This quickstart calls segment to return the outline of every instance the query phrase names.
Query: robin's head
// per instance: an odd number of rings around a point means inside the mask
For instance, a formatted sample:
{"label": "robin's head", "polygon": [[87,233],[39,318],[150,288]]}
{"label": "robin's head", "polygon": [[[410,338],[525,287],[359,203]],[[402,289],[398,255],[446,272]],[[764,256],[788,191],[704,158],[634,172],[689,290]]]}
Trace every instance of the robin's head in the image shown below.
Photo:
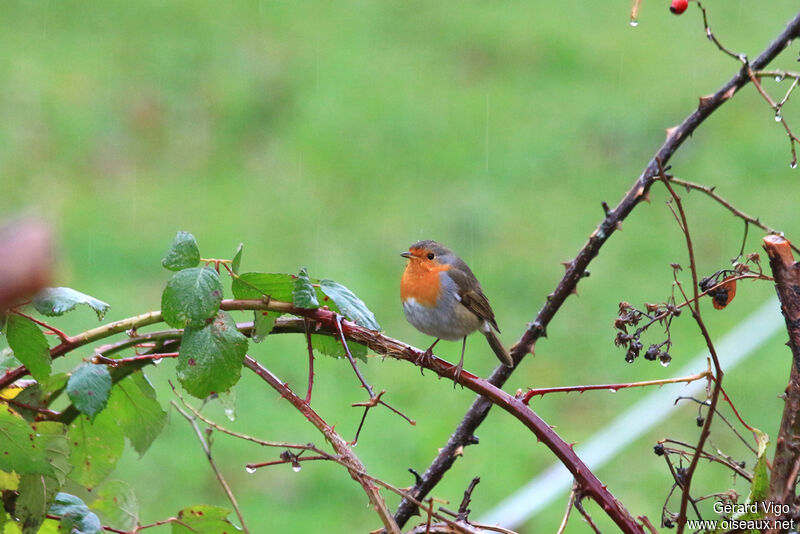
{"label": "robin's head", "polygon": [[435,241],[429,240],[423,240],[415,243],[410,246],[408,252],[401,253],[402,256],[408,259],[412,262],[417,262],[423,265],[450,265],[456,257],[451,250]]}

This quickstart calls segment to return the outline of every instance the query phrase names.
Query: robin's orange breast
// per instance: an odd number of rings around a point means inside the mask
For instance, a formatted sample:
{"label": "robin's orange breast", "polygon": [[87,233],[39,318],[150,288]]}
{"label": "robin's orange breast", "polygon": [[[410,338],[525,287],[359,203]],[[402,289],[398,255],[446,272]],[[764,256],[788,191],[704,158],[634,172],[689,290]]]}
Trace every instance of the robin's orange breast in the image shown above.
{"label": "robin's orange breast", "polygon": [[444,264],[435,264],[432,262],[423,262],[412,258],[407,265],[401,279],[401,301],[405,301],[411,298],[415,299],[417,303],[425,306],[432,307],[436,306],[442,287],[440,279],[440,273],[449,270],[452,266]]}

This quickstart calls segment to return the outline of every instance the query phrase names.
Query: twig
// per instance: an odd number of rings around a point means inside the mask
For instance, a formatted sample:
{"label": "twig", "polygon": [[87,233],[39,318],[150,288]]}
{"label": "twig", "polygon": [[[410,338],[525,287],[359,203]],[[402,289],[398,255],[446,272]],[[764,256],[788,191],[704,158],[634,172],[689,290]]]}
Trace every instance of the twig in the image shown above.
{"label": "twig", "polygon": [[179,356],[179,352],[170,352],[166,353],[157,353],[137,355],[135,356],[123,358],[109,358],[101,354],[97,354],[90,360],[96,364],[104,364],[113,367],[118,367],[123,365],[127,365],[132,363],[149,361],[155,363],[164,358],[176,358]]}
{"label": "twig", "polygon": [[47,323],[37,319],[16,309],[9,310],[22,317],[26,318],[42,327],[46,329],[51,333],[59,337],[62,341],[66,341],[70,337],[62,331]]}
{"label": "twig", "polygon": [[560,525],[555,534],[563,534],[568,522],[571,512],[574,507],[576,489],[574,486],[570,492],[563,518]]}
{"label": "twig", "polygon": [[166,524],[175,523],[183,526],[189,528],[186,524],[176,517],[171,517],[166,519],[157,521],[149,524],[137,527],[132,534],[135,534],[142,530],[162,526]]}
{"label": "twig", "polygon": [[579,495],[574,500],[574,506],[579,512],[583,517],[586,522],[593,530],[597,534],[602,534],[598,527],[593,520],[591,516],[584,508],[582,503],[582,499]]}
{"label": "twig", "polygon": [[197,424],[196,419],[181,408],[173,399],[171,403],[176,410],[189,422],[194,430],[209,463],[219,483],[232,505],[244,532],[248,534],[249,532],[240,509],[237,501],[230,487],[215,462],[211,453],[211,446],[209,440],[205,437]]}
{"label": "twig", "polygon": [[707,38],[713,42],[717,47],[721,51],[727,55],[745,64],[748,60],[744,54],[738,54],[725,47],[717,38],[711,30],[708,22],[706,9],[699,0],[697,0],[697,4],[702,13],[704,27]]}
{"label": "twig", "polygon": [[314,355],[310,331],[309,330],[308,320],[304,318],[303,320],[309,361],[308,368],[309,368],[308,375],[308,385],[305,402],[310,405],[314,376]]}
{"label": "twig", "polygon": [[469,507],[471,501],[471,497],[474,490],[477,485],[480,481],[480,477],[474,477],[471,481],[467,489],[465,490],[463,498],[458,510],[458,520],[463,521],[467,520],[470,512]]}
{"label": "twig", "polygon": [[777,104],[778,112],[780,111],[798,85],[799,80],[800,82],[800,77],[795,77],[792,83],[781,101]]}
{"label": "twig", "polygon": [[621,389],[636,387],[643,387],[656,385],[660,386],[673,383],[690,383],[698,380],[710,378],[712,375],[710,369],[701,373],[685,377],[682,377],[636,382],[614,384],[592,385],[565,386],[557,387],[529,389],[522,398],[522,402],[527,405],[532,398],[538,395],[543,396],[546,394],[564,392],[568,393],[576,391],[580,393],[593,390],[608,390],[615,392]]}
{"label": "twig", "polygon": [[[664,505],[665,509],[674,490],[677,487],[682,490],[682,496],[689,492],[685,486],[686,482],[686,469],[682,467],[676,469],[668,455],[663,455],[674,481],[674,485],[667,498]],[[696,504],[696,500],[689,496],[688,499],[692,506],[698,518],[702,518]]]}
{"label": "twig", "polygon": [[[730,406],[734,414],[741,424],[748,430],[756,436],[757,436],[758,430],[747,423],[743,419],[730,398],[727,394],[722,386],[720,384],[720,389],[724,399]],[[755,453],[755,451],[751,447],[751,451]],[[732,429],[732,425],[730,425]]]}
{"label": "twig", "polygon": [[246,469],[249,471],[264,467],[289,463],[291,463],[296,466],[296,470],[300,469],[298,462],[320,460],[335,460],[332,456],[328,455],[306,456],[300,456],[293,453],[292,457],[278,460],[258,463],[250,463],[246,464]]}
{"label": "twig", "polygon": [[60,417],[61,413],[44,407],[36,406],[20,402],[13,398],[8,398],[0,396],[0,401],[12,406],[23,409],[32,411],[41,414],[42,418],[52,420],[56,420]]}
{"label": "twig", "polygon": [[[148,528],[146,527],[138,527],[132,532],[117,529],[103,524],[102,529],[103,532],[110,532],[116,534],[134,534],[143,528]],[[64,517],[48,513],[44,516],[48,519],[63,521]],[[60,530],[60,524],[59,527]]]}
{"label": "twig", "polygon": [[793,78],[796,79],[800,76],[800,72],[789,71],[783,70],[758,70],[754,71],[754,75],[760,78],[765,77],[775,78],[775,81],[779,82],[785,79]]}
{"label": "twig", "polygon": [[[586,269],[608,239],[618,228],[620,224],[642,200],[646,199],[650,188],[659,171],[656,158],[665,165],[682,144],[701,124],[750,80],[746,73],[739,71],[712,95],[703,99],[698,107],[678,126],[670,130],[667,138],[630,189],[615,208],[607,214],[575,257],[567,265],[566,272],[537,315],[512,350],[512,355],[516,364],[529,353],[565,300],[574,292]],[[485,419],[491,407],[491,401],[479,397],[468,410],[444,447],[423,474],[423,482],[413,488],[412,493],[419,499],[424,498],[441,479],[444,473],[453,465],[456,450],[467,445],[477,429]],[[787,47],[790,42],[800,34],[800,14],[798,14],[760,55],[749,66],[755,71],[762,69]],[[502,387],[514,371],[506,366],[498,366],[488,380],[493,386]],[[395,517],[400,525],[404,525],[416,510],[416,505],[406,500],[399,505]]]}
{"label": "twig", "polygon": [[639,519],[645,527],[649,530],[651,534],[658,534],[657,530],[647,516],[637,516],[637,519]]}

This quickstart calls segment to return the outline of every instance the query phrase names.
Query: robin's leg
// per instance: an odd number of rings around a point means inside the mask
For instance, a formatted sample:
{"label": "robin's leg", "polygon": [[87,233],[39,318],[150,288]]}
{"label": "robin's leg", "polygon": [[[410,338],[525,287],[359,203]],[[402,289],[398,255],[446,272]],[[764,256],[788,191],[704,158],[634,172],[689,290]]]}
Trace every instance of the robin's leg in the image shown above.
{"label": "robin's leg", "polygon": [[466,335],[463,339],[461,357],[458,364],[455,366],[454,375],[454,389],[456,385],[460,383],[460,379],[461,373],[463,369],[463,364],[465,351],[466,339]]}

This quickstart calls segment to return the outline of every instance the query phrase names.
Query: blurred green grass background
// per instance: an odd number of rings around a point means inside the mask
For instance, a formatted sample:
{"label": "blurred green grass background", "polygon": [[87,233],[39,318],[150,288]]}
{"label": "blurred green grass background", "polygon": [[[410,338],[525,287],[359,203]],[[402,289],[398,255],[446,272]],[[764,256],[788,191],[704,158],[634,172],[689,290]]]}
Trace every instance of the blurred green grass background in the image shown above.
{"label": "blurred green grass background", "polygon": [[[707,41],[695,6],[679,18],[668,13],[668,2],[643,2],[639,28],[628,27],[629,2],[242,2],[38,2],[7,0],[0,9],[6,27],[0,34],[0,211],[4,217],[31,212],[51,221],[59,240],[59,283],[111,302],[110,321],[159,307],[161,290],[169,275],[158,263],[176,231],[189,230],[197,237],[204,257],[228,257],[244,241],[243,270],[291,272],[306,264],[312,276],[332,278],[350,287],[370,306],[387,334],[422,347],[431,342],[404,321],[399,303],[400,252],[416,239],[435,238],[454,248],[478,273],[509,345],[517,339],[563,273],[560,262],[571,259],[602,217],[601,200],[616,204],[663,140],[665,129],[677,123],[739,68]],[[652,202],[639,207],[596,258],[577,298],[570,298],[536,349],[504,389],[664,378],[675,370],[640,360],[628,366],[612,343],[617,304],[663,301],[671,293],[671,262],[687,263],[684,245],[661,188],[653,188]],[[799,229],[796,214],[798,183],[783,130],[756,92],[749,87],[709,120],[670,162],[679,177],[713,185],[736,206],[795,237]],[[218,436],[213,447],[253,532],[363,532],[379,526],[357,484],[337,465],[307,464],[299,474],[281,466],[246,475],[243,464],[276,458],[276,453]],[[372,411],[356,451],[372,473],[402,487],[414,482],[406,468],[424,470],[475,397],[401,362],[375,359],[364,368],[368,381],[419,423],[413,428],[386,411]],[[228,505],[187,423],[174,415],[164,433],[141,460],[129,448],[114,475],[135,485],[146,523],[196,503]],[[482,476],[471,505],[475,518],[554,462],[553,456],[507,415],[497,412],[479,430],[480,446],[469,448],[434,494],[456,507],[471,477]],[[668,436],[696,440],[696,406],[688,406],[597,473],[634,515],[648,515],[656,524],[671,482],[666,466],[651,453],[655,440]],[[726,387],[749,422],[774,435],[790,363],[783,334],[726,377]],[[755,57],[797,9],[793,2],[758,3],[708,1],[712,26],[725,45]],[[246,372],[238,389],[237,420],[230,427],[267,439],[322,443],[321,437],[262,383]],[[581,442],[646,391],[549,396],[533,406],[568,441]],[[741,246],[741,222],[696,193],[685,197],[702,274],[725,268]],[[365,398],[346,362],[319,357],[312,405],[346,437],[352,437],[362,412],[348,405]],[[303,339],[286,335],[251,348],[252,354],[299,391],[305,387],[307,364]],[[770,283],[741,284],[735,302],[722,313],[705,307],[709,330],[719,337],[774,293]],[[695,327],[685,314],[673,324],[674,362],[681,365],[703,348]],[[480,339],[469,340],[466,368],[484,376],[497,364]],[[524,532],[554,531],[561,519],[565,495],[520,529]],[[722,470],[702,465],[696,491],[726,490],[733,482]],[[712,443],[738,458],[752,460],[720,423]],[[173,362],[148,371],[167,406]],[[58,322],[74,333],[93,326],[91,313],[83,309]],[[457,342],[437,346],[444,358],[458,358]],[[67,370],[92,353],[88,349],[59,364]],[[798,106],[791,100],[783,115],[800,125]],[[795,45],[776,64],[795,68]],[[789,86],[768,81],[764,86],[777,97]],[[759,232],[751,232],[747,251],[759,251]],[[226,424],[221,408],[211,405],[207,414]],[[590,508],[601,527],[612,528],[600,510]],[[573,517],[569,532],[585,528]]]}

